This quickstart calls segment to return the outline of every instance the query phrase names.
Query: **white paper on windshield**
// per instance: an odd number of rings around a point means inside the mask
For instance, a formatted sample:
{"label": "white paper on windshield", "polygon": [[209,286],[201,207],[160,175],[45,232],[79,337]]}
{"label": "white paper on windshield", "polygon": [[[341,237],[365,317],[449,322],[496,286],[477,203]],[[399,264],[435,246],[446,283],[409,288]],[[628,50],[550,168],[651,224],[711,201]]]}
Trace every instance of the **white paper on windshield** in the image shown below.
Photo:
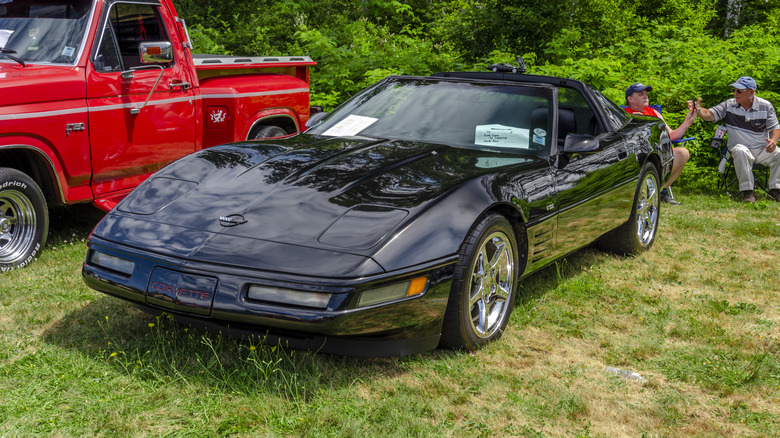
{"label": "white paper on windshield", "polygon": [[354,136],[370,126],[378,120],[377,118],[353,115],[349,115],[349,116],[337,123],[322,134],[326,136]]}
{"label": "white paper on windshield", "polygon": [[486,146],[519,148],[529,149],[529,129],[525,129],[495,124],[492,125],[482,125],[476,126],[475,133],[475,145]]}
{"label": "white paper on windshield", "polygon": [[5,47],[6,44],[11,35],[14,33],[14,30],[10,30],[0,29],[0,47]]}

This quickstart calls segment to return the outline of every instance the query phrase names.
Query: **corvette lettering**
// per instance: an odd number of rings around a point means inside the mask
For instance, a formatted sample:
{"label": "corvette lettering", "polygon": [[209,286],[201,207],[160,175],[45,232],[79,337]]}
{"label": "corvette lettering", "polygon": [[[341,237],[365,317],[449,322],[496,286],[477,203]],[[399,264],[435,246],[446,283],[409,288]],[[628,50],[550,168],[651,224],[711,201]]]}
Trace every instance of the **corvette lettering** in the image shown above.
{"label": "corvette lettering", "polygon": [[211,297],[211,292],[194,290],[195,289],[183,288],[175,288],[174,286],[154,281],[150,285],[150,289],[152,290],[183,297],[191,297],[200,300],[209,300]]}

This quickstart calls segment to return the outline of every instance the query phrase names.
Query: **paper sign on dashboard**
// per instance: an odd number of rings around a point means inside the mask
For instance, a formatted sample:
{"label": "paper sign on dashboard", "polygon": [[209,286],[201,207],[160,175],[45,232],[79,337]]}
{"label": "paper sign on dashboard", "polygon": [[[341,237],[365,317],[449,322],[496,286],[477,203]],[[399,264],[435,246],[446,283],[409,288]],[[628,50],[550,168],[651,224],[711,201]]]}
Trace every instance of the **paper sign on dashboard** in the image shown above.
{"label": "paper sign on dashboard", "polygon": [[321,135],[330,136],[354,136],[370,126],[378,120],[377,118],[353,115],[348,116],[327,130]]}
{"label": "paper sign on dashboard", "polygon": [[[5,46],[7,42],[10,37],[14,32],[15,31],[11,30],[0,29],[0,47],[5,47]],[[1,2],[0,2],[1,5],[3,3]]]}
{"label": "paper sign on dashboard", "polygon": [[475,145],[486,146],[505,147],[522,148],[529,149],[529,129],[525,129],[495,124],[492,125],[484,125],[476,126],[475,133]]}

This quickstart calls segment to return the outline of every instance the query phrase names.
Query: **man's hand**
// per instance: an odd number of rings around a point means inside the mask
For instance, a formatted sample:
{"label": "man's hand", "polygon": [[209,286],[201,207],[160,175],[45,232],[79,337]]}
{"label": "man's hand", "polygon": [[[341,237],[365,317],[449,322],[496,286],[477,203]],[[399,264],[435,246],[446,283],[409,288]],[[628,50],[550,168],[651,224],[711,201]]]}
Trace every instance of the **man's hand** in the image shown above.
{"label": "man's hand", "polygon": [[778,139],[780,139],[780,128],[778,129],[774,129],[766,140],[767,141],[766,152],[771,153],[776,149],[777,145]]}
{"label": "man's hand", "polygon": [[687,101],[688,109],[688,111],[693,113],[695,117],[695,115],[700,107],[701,102],[701,98],[696,99],[698,100],[691,100]]}
{"label": "man's hand", "polygon": [[767,144],[766,149],[765,147],[766,152],[771,153],[776,149],[777,145],[777,140],[773,140],[772,138],[766,138]]}

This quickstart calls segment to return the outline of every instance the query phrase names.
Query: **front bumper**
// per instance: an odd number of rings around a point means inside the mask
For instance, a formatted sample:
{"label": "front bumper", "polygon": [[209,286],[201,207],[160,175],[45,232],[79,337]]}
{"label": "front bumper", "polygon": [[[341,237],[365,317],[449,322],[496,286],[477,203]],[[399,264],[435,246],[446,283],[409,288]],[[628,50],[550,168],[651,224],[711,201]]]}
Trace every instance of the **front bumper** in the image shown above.
{"label": "front bumper", "polygon": [[[354,356],[393,356],[417,353],[435,348],[438,343],[450,290],[455,256],[400,271],[359,278],[323,278],[277,272],[252,270],[242,267],[197,262],[158,254],[109,242],[93,235],[88,243],[89,251],[82,270],[84,281],[91,288],[129,301],[152,313],[167,312],[180,322],[221,332],[239,338],[253,336],[269,343],[310,350]],[[256,301],[249,298],[247,291],[251,285],[257,285],[330,295],[326,308],[320,309]],[[358,308],[358,299],[362,291],[419,276],[428,276],[428,286],[422,294]],[[93,263],[91,257],[96,252],[132,262],[132,272],[121,273]]]}

